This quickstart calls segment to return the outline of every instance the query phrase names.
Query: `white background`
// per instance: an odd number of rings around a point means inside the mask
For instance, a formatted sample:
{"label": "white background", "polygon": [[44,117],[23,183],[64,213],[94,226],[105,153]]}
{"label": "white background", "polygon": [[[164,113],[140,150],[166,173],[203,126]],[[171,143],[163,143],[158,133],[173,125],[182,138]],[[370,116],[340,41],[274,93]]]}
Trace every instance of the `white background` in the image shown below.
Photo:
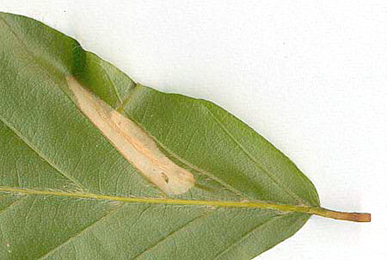
{"label": "white background", "polygon": [[373,214],[372,224],[361,224],[313,217],[296,235],[262,255],[257,259],[321,259],[382,260],[387,259],[387,33],[387,1],[368,0],[280,1],[276,0],[246,1],[184,1],[180,0],[172,1],[52,1],[0,0],[0,10],[27,15],[43,22],[79,40],[84,47],[116,65],[136,81],[164,91],[179,93],[210,100],[220,105],[253,127],[293,160],[317,187],[324,207],[349,211],[367,211]]}

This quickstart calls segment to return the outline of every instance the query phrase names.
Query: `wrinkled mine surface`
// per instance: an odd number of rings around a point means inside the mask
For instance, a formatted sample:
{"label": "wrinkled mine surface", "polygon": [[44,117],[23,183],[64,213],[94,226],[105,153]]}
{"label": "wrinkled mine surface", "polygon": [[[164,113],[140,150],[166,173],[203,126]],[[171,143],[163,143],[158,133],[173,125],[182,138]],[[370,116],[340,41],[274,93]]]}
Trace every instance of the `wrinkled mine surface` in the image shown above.
{"label": "wrinkled mine surface", "polygon": [[185,193],[194,185],[194,178],[192,174],[185,169],[175,164],[159,150],[155,142],[151,137],[132,121],[110,107],[110,106],[80,85],[74,78],[67,78],[69,88],[75,96],[75,100],[79,108],[83,113],[103,134],[121,154],[125,157],[127,161],[142,173],[143,175],[167,194],[174,195]]}

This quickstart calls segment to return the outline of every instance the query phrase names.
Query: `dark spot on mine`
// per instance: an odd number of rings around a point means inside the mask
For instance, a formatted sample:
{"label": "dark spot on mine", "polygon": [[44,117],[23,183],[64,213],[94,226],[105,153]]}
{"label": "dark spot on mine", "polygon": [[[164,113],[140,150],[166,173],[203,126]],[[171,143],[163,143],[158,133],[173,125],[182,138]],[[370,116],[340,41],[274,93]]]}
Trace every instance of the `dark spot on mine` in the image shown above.
{"label": "dark spot on mine", "polygon": [[165,182],[168,183],[169,181],[169,179],[167,175],[163,172],[161,172],[161,175]]}

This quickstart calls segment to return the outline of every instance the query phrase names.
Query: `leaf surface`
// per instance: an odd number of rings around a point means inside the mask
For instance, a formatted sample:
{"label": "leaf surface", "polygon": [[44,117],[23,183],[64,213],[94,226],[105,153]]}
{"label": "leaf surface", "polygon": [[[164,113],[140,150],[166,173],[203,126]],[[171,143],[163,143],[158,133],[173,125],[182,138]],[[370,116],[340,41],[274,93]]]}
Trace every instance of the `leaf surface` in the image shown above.
{"label": "leaf surface", "polygon": [[78,42],[32,19],[12,14],[0,13],[0,231],[0,259],[251,259],[292,235],[303,226],[310,216],[309,210],[319,208],[318,195],[313,185],[286,156],[244,123],[213,103],[180,95],[163,93],[136,83],[112,65],[93,54],[82,49]]}

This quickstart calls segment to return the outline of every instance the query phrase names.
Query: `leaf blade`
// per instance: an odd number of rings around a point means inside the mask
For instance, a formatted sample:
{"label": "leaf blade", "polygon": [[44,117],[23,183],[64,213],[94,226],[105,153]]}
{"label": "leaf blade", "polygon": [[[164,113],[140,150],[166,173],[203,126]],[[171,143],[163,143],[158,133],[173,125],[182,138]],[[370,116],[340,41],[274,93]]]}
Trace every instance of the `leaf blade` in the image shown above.
{"label": "leaf blade", "polygon": [[[22,16],[0,13],[1,44],[0,68],[2,80],[0,84],[0,163],[0,207],[0,225],[2,232],[0,239],[0,255],[2,259],[75,259],[134,259],[182,259],[214,258],[225,259],[249,259],[261,253],[294,234],[310,218],[311,209],[320,209],[318,195],[313,185],[287,157],[249,127],[213,103],[173,94],[165,94],[135,83],[111,64],[86,51],[74,40],[36,21]],[[125,159],[79,109],[67,85],[68,77],[74,77],[88,90],[112,108],[130,118],[155,141],[162,152],[177,165],[191,172],[195,179],[195,186],[184,194],[168,195],[162,193],[142,177],[138,169]]]}

